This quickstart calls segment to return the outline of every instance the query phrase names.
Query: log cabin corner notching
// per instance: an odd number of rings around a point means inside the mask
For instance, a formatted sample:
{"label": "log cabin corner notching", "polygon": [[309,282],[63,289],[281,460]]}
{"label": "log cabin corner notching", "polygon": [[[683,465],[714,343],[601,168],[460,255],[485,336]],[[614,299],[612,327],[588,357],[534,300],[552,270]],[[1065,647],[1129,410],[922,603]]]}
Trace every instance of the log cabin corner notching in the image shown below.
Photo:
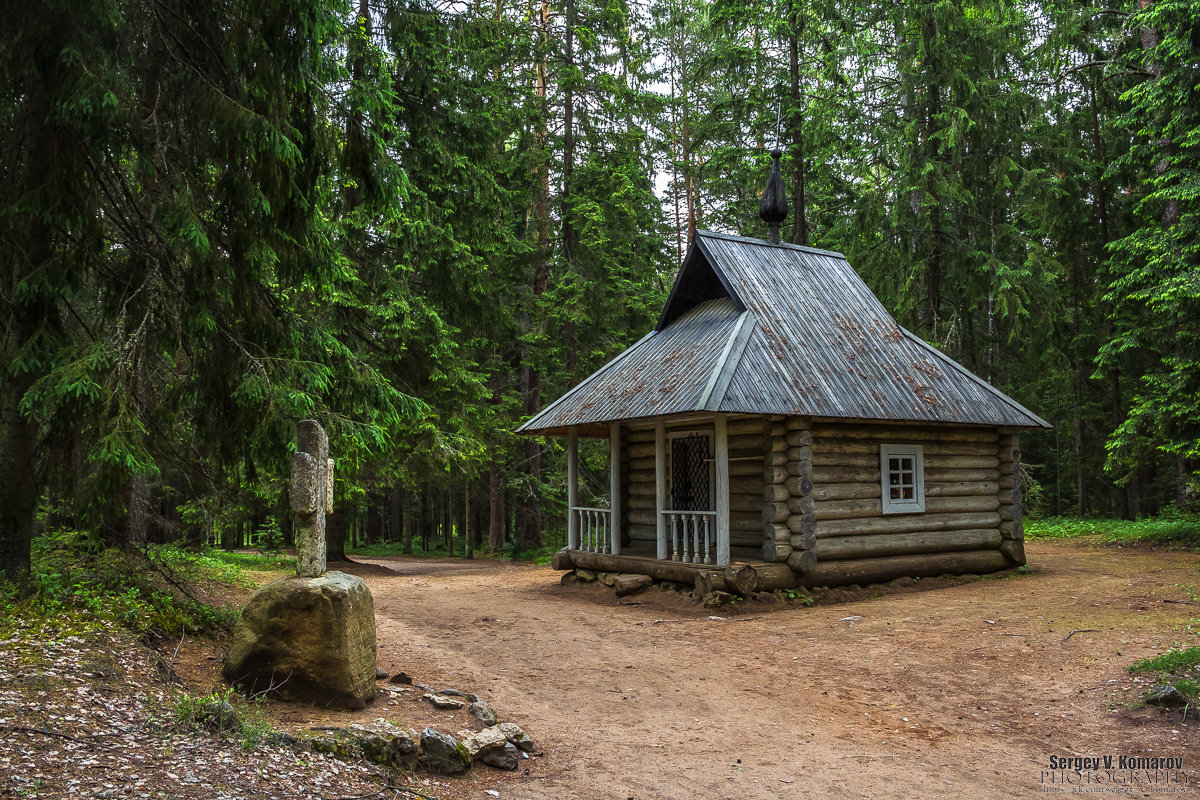
{"label": "log cabin corner notching", "polygon": [[[659,579],[727,585],[740,591],[875,582],[948,573],[984,573],[1024,564],[1018,432],[1049,427],[1045,421],[895,323],[841,254],[811,248],[697,231],[656,328],[521,427],[521,434],[567,435],[569,493],[568,543],[555,565],[647,574]],[[578,502],[577,445],[579,435],[610,439],[610,508],[582,508]]]}

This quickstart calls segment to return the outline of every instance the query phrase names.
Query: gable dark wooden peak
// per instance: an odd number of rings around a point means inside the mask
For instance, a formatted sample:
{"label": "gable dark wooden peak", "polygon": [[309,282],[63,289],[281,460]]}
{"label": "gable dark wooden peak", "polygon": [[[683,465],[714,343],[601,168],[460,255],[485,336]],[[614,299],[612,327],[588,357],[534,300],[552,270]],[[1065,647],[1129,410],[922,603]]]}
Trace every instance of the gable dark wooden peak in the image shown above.
{"label": "gable dark wooden peak", "polygon": [[706,239],[716,239],[768,248],[782,248],[845,260],[842,253],[786,243],[774,244],[764,240],[698,230],[682,264],[655,330],[660,331],[701,302],[722,297],[730,297],[740,313],[748,309],[746,304],[734,287],[732,282],[722,269],[717,254],[706,244]]}
{"label": "gable dark wooden peak", "polygon": [[699,243],[704,232],[699,230],[684,259],[655,330],[659,332],[700,303],[726,296],[731,299],[740,313],[746,310],[746,304],[733,288],[729,280],[716,265],[710,254],[705,253]]}

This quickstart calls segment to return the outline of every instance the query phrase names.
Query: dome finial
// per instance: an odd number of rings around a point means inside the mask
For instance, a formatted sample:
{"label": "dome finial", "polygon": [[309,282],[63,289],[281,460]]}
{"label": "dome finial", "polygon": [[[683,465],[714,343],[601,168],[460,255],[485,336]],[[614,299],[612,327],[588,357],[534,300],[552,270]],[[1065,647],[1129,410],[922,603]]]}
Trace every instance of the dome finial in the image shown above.
{"label": "dome finial", "polygon": [[783,152],[777,148],[771,154],[773,161],[770,175],[760,201],[759,212],[761,218],[768,224],[768,241],[774,244],[780,244],[779,228],[781,223],[786,219],[789,210],[785,188],[780,169],[780,160]]}

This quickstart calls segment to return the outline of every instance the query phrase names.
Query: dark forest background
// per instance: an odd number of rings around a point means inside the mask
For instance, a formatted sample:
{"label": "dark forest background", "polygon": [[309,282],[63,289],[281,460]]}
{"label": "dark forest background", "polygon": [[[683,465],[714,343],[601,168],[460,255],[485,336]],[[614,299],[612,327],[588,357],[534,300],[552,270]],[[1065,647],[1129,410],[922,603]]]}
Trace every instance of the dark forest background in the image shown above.
{"label": "dark forest background", "polygon": [[326,425],[339,469],[332,532],[361,540],[439,540],[453,529],[483,546],[533,549],[559,528],[565,484],[558,444],[514,437],[518,424],[652,327],[692,230],[763,235],[756,210],[773,146],[780,145],[792,209],[787,240],[843,252],[900,322],[1052,422],[1055,429],[1023,438],[1027,499],[1034,513],[1140,517],[1195,501],[1200,436],[1200,8],[1188,0],[1063,1],[901,0],[885,3],[664,0],[538,0],[481,2],[245,0],[63,0],[15,4],[0,33],[0,573],[15,577],[28,569],[30,542],[42,527],[72,527],[124,547],[154,540],[240,545],[285,517],[286,465],[296,420],[313,416]]}

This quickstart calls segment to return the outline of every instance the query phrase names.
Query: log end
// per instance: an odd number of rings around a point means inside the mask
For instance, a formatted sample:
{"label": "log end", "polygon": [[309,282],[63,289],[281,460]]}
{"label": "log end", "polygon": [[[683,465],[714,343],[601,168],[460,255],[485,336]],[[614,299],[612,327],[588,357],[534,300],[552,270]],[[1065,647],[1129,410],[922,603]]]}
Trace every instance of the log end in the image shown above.
{"label": "log end", "polygon": [[817,563],[816,557],[812,550],[794,550],[788,557],[787,562],[788,566],[795,572],[803,574],[810,572],[816,567]]}
{"label": "log end", "polygon": [[574,570],[575,566],[572,560],[570,549],[564,548],[551,555],[551,565],[553,570]]}
{"label": "log end", "polygon": [[1000,550],[1004,555],[1007,561],[1013,566],[1022,566],[1027,564],[1023,541],[1019,539],[1006,539],[1001,543]]}

